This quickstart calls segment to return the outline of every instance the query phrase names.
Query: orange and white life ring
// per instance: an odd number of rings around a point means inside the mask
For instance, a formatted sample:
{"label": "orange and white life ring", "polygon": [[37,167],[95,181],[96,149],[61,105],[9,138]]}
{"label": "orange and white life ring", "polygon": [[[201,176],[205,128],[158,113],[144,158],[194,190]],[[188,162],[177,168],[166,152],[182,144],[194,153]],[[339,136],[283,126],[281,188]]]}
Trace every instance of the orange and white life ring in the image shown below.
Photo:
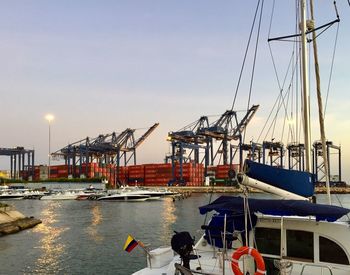
{"label": "orange and white life ring", "polygon": [[232,256],[232,260],[231,264],[232,270],[233,271],[235,275],[243,275],[243,272],[240,270],[239,265],[239,259],[244,255],[250,255],[254,258],[257,268],[257,269],[254,275],[261,275],[266,274],[265,264],[263,258],[259,252],[255,249],[250,247],[244,246],[242,246],[235,251]]}

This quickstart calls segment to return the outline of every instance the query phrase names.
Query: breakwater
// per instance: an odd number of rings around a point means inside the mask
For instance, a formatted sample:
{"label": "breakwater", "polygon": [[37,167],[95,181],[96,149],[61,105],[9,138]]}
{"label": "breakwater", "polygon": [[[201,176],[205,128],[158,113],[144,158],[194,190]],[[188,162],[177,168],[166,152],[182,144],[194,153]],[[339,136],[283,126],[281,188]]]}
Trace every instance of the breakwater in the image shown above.
{"label": "breakwater", "polygon": [[33,217],[26,217],[21,213],[15,210],[11,207],[7,205],[1,204],[0,207],[0,237],[6,235],[16,233],[23,230],[34,227],[36,225],[42,222],[41,221],[41,220],[36,219]]}

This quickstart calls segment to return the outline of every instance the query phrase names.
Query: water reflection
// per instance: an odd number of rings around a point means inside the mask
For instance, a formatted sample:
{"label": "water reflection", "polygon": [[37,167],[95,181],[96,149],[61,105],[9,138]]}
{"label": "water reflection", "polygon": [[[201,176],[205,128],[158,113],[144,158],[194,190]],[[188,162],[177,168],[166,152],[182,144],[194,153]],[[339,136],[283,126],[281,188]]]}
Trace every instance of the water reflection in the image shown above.
{"label": "water reflection", "polygon": [[177,219],[177,215],[176,217],[175,212],[176,208],[171,198],[166,198],[163,205],[164,207],[162,213],[162,221],[163,219],[162,230],[161,239],[163,243],[167,243],[170,237],[173,235],[172,226],[176,221]]}
{"label": "water reflection", "polygon": [[42,249],[41,257],[38,258],[35,263],[33,272],[41,274],[54,274],[59,273],[62,269],[60,258],[64,252],[65,246],[64,244],[60,243],[60,235],[69,228],[59,227],[55,227],[55,223],[57,223],[58,214],[57,213],[59,208],[61,208],[61,204],[57,202],[51,202],[44,207],[41,215],[42,223],[35,227],[33,231],[44,235],[40,240],[40,246],[36,248]]}
{"label": "water reflection", "polygon": [[91,224],[86,229],[87,234],[91,237],[91,239],[95,241],[96,242],[100,242],[104,239],[103,236],[98,233],[97,226],[101,223],[102,219],[101,211],[100,206],[99,204],[94,204],[91,210],[92,217]]}

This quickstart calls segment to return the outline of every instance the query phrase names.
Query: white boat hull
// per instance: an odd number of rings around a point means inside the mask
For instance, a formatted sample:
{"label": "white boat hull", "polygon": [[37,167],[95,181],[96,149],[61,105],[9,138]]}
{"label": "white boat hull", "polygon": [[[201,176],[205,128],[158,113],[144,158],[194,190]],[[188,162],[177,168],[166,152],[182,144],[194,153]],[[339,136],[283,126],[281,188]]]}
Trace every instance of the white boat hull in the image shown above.
{"label": "white boat hull", "polygon": [[[345,251],[347,258],[350,259],[349,250],[350,252],[350,230],[349,225],[342,223],[318,222],[311,218],[292,217],[288,218],[283,218],[275,216],[265,216],[259,215],[256,228],[261,228],[278,229],[281,233],[281,243],[279,255],[273,255],[261,253],[264,258],[265,262],[270,261],[274,266],[283,265],[291,265],[287,270],[291,272],[285,274],[298,275],[302,274],[306,275],[323,274],[343,275],[350,274],[350,264],[337,264],[329,262],[322,262],[320,259],[320,249],[319,238],[324,237],[333,241]],[[202,237],[197,243],[194,248],[194,254],[201,256],[197,259],[190,261],[190,269],[205,274],[234,274],[231,265],[232,255],[236,249],[227,249],[224,257],[221,249],[215,248],[211,245]],[[313,247],[314,255],[312,260],[299,258],[288,257],[288,248],[287,231],[305,231],[313,233]],[[148,267],[134,273],[134,275],[145,275],[158,274],[171,275],[175,274],[175,264],[181,264],[180,256],[175,256],[169,263],[161,267],[154,268],[148,262]],[[255,273],[254,260],[251,256],[245,256],[240,259],[239,264],[241,270],[249,271],[251,275]],[[238,240],[233,242],[232,247],[237,248],[242,246],[242,239],[240,234],[237,234]],[[250,232],[250,247],[254,244],[253,232]],[[300,252],[305,248],[299,246]],[[328,254],[332,254],[331,250]]]}

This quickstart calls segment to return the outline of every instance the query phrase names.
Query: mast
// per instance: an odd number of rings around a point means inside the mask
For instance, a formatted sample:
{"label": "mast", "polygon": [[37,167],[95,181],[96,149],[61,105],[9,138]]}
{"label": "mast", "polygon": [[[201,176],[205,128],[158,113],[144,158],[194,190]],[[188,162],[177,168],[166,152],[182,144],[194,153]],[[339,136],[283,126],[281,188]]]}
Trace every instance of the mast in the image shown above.
{"label": "mast", "polygon": [[[316,33],[314,30],[312,33],[313,43],[313,47],[315,66],[315,71],[317,91],[318,107],[319,119],[320,127],[320,131],[322,147],[322,152],[324,163],[325,174],[326,180],[327,195],[330,206],[331,204],[330,187],[329,180],[328,157],[326,153],[326,142],[324,122],[323,105],[321,93],[320,76],[319,71],[318,54],[316,38]],[[311,20],[314,21],[314,17],[313,0],[310,0],[310,6]],[[311,27],[314,28],[314,26]]]}
{"label": "mast", "polygon": [[310,119],[310,113],[309,86],[308,63],[307,65],[308,56],[306,36],[306,0],[300,0],[300,9],[301,21],[300,25],[301,37],[302,61],[301,59],[302,71],[302,78],[303,108],[304,130],[305,154],[306,168],[305,166],[307,172],[311,172],[311,142]]}

